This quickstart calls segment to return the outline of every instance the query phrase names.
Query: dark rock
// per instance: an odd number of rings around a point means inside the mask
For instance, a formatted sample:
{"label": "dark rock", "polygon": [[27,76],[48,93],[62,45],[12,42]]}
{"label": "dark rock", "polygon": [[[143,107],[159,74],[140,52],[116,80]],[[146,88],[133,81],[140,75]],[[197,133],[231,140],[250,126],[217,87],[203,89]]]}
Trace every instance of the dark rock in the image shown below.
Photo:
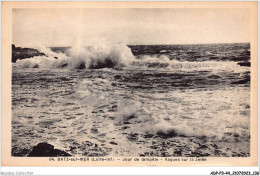
{"label": "dark rock", "polygon": [[241,66],[251,67],[249,66],[251,66],[251,62],[238,62],[237,64]]}
{"label": "dark rock", "polygon": [[73,156],[63,151],[58,149],[54,149],[54,146],[47,143],[39,143],[38,145],[33,147],[33,150],[29,153],[28,157],[50,157],[67,156]]}
{"label": "dark rock", "polygon": [[[35,56],[47,56],[43,53],[41,53],[37,50],[32,48],[26,48],[16,47],[13,43],[12,46],[12,62],[14,62],[14,63],[19,59],[21,60],[27,58],[31,58]],[[34,67],[37,68],[39,67]]]}

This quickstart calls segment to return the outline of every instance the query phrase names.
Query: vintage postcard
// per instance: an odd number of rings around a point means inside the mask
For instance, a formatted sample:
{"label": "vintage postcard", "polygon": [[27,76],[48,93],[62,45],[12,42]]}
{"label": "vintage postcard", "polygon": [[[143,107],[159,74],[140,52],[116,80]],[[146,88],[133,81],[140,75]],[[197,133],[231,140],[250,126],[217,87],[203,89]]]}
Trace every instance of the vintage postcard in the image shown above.
{"label": "vintage postcard", "polygon": [[257,2],[219,2],[214,2],[2,2],[2,134],[1,149],[3,166],[256,166],[258,162],[258,121],[257,106],[258,94],[257,75],[258,71]]}

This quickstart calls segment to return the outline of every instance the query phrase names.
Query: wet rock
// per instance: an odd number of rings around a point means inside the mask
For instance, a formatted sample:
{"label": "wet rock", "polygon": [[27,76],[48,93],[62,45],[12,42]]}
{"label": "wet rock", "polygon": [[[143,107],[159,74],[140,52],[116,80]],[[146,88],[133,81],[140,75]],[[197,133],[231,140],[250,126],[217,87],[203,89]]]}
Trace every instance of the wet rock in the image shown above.
{"label": "wet rock", "polygon": [[241,66],[251,67],[249,66],[251,66],[251,62],[238,62],[237,64]]}
{"label": "wet rock", "polygon": [[73,156],[63,151],[58,149],[54,149],[54,146],[50,144],[46,143],[39,143],[38,145],[33,147],[33,150],[29,153],[28,157],[50,157],[67,156]]}
{"label": "wet rock", "polygon": [[45,56],[45,54],[44,53],[40,53],[38,50],[31,48],[26,48],[16,47],[13,43],[12,46],[12,62],[14,63],[19,59],[21,60],[27,58],[33,58],[35,56]]}

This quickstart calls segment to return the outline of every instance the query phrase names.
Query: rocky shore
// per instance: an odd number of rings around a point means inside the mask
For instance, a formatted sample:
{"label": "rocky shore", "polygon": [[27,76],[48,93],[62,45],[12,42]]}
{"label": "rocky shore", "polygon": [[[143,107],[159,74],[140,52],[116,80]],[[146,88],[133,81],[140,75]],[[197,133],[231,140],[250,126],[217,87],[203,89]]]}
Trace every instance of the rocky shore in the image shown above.
{"label": "rocky shore", "polygon": [[33,150],[29,153],[28,157],[50,157],[67,156],[73,156],[63,151],[58,149],[54,149],[54,146],[47,143],[39,143],[38,145],[33,147]]}
{"label": "rocky shore", "polygon": [[27,58],[31,58],[35,56],[44,56],[45,54],[38,51],[38,50],[30,48],[26,48],[16,47],[13,43],[12,45],[12,62],[14,63],[19,59],[21,60]]}

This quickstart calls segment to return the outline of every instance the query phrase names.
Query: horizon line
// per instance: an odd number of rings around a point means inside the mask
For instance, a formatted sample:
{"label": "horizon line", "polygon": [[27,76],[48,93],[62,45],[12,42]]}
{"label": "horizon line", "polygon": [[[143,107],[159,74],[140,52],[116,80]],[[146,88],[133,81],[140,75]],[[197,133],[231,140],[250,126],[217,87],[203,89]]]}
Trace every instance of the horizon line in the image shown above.
{"label": "horizon line", "polygon": [[[250,42],[223,42],[219,43],[185,43],[185,44],[183,43],[179,44],[181,43],[171,44],[124,44],[127,46],[138,46],[136,45],[143,46],[149,46],[164,45],[209,45],[224,44],[250,44]],[[12,45],[15,45],[17,47],[37,47],[42,45],[28,46],[20,46],[16,44],[12,43]],[[73,47],[71,46],[65,45],[67,46],[45,46],[49,48],[52,47]],[[85,45],[88,46],[92,46],[90,45]]]}

